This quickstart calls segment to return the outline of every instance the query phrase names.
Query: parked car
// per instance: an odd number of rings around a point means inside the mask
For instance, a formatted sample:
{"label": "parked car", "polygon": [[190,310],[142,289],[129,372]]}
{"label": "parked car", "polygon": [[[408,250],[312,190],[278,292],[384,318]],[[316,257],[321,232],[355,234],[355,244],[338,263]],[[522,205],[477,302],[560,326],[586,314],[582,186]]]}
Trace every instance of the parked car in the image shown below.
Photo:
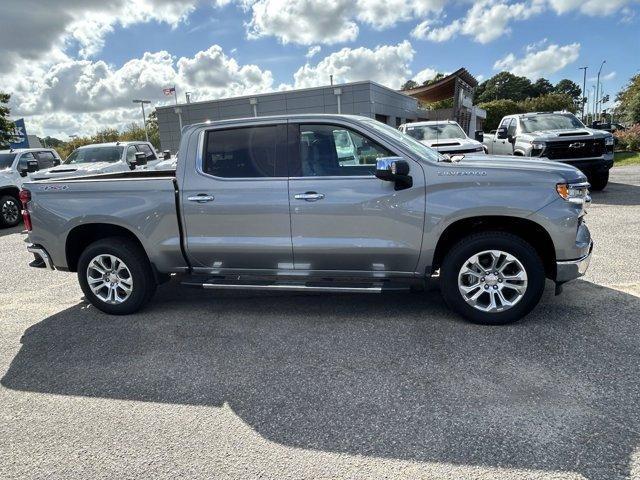
{"label": "parked car", "polygon": [[54,149],[44,148],[34,148],[32,149],[20,149],[0,150],[0,227],[12,227],[18,224],[21,220],[20,210],[19,191],[25,178],[29,173],[34,172],[42,168],[49,168],[60,164],[61,160],[59,155]]}
{"label": "parked car", "polygon": [[593,190],[603,190],[608,182],[610,168],[613,166],[615,137],[609,132],[587,128],[579,119],[569,112],[539,112],[524,114],[504,116],[495,135],[485,135],[484,143],[489,154],[510,155],[541,158],[569,164],[576,167],[586,174]]}
{"label": "parked car", "polygon": [[79,147],[72,152],[63,163],[55,167],[41,170],[30,176],[34,180],[43,180],[53,178],[63,178],[90,175],[104,173],[112,173],[129,171],[138,168],[144,169],[149,168],[153,169],[160,159],[152,145],[147,142],[113,142],[111,143],[93,144]]}
{"label": "parked car", "polygon": [[175,156],[172,156],[169,150],[165,150],[163,153],[163,159],[155,165],[154,170],[176,170],[178,157],[178,151]]}
{"label": "parked car", "polygon": [[[183,284],[209,289],[350,292],[377,292],[405,289],[437,276],[446,304],[475,323],[502,324],[520,319],[539,302],[547,276],[560,285],[585,273],[593,244],[583,217],[590,201],[585,177],[579,170],[561,163],[503,157],[447,158],[390,126],[365,117],[317,114],[251,118],[192,125],[183,129],[177,171],[139,171],[27,183],[21,194],[34,266],[76,272],[85,296],[95,307],[112,314],[133,314],[151,299],[158,283],[165,281],[169,274],[180,274]],[[344,131],[378,157],[375,165],[341,164],[335,133]]]}
{"label": "parked car", "polygon": [[441,153],[450,155],[465,154],[481,154],[486,152],[481,141],[471,139],[460,126],[457,122],[449,120],[442,121],[430,121],[416,122],[400,125],[399,130]]}

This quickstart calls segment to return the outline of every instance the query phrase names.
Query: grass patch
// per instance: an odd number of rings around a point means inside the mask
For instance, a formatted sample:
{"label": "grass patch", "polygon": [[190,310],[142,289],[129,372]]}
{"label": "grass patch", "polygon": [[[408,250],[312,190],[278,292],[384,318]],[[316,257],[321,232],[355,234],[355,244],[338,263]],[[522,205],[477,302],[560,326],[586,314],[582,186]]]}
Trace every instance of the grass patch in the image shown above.
{"label": "grass patch", "polygon": [[621,166],[640,165],[640,152],[616,152],[614,155],[614,166]]}

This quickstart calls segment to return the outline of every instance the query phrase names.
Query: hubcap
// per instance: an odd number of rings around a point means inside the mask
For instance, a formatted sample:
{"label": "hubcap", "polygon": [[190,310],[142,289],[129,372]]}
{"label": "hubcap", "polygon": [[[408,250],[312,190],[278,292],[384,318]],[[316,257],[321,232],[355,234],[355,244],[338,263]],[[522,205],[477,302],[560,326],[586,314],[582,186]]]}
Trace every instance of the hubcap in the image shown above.
{"label": "hubcap", "polygon": [[1,212],[4,219],[7,223],[14,223],[18,221],[19,215],[19,210],[18,206],[16,202],[12,200],[8,200],[4,202],[1,208]]}
{"label": "hubcap", "polygon": [[114,304],[120,304],[126,301],[132,293],[133,283],[133,279],[130,271],[124,262],[119,258],[113,255],[103,254],[95,257],[90,261],[86,273],[88,284],[95,296],[105,303]]}
{"label": "hubcap", "polygon": [[492,313],[505,311],[516,305],[523,297],[526,291],[528,282],[526,270],[520,261],[514,256],[506,252],[498,250],[486,250],[478,253],[469,258],[463,263],[458,276],[458,284],[459,292],[467,303],[477,310]]}

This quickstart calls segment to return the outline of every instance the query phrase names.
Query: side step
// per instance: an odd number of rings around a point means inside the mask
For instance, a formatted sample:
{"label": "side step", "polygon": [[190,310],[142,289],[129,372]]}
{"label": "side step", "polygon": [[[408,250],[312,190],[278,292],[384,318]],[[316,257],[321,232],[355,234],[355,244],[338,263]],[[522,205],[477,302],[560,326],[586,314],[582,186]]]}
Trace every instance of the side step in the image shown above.
{"label": "side step", "polygon": [[355,293],[380,293],[390,291],[406,291],[410,289],[409,285],[396,284],[366,283],[353,284],[336,282],[324,285],[318,283],[322,282],[296,283],[234,283],[207,278],[204,282],[200,282],[191,277],[181,283],[186,286],[200,287],[205,289],[250,291],[255,290],[271,291],[312,292]]}

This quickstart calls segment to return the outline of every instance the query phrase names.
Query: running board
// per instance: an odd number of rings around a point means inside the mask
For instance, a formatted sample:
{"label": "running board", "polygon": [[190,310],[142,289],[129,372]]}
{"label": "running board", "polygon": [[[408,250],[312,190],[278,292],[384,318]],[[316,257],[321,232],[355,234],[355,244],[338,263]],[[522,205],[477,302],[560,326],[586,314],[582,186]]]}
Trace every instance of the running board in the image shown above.
{"label": "running board", "polygon": [[405,291],[409,290],[409,286],[401,285],[371,285],[364,286],[342,285],[317,285],[278,283],[237,283],[215,282],[195,282],[191,279],[183,282],[183,285],[201,287],[206,289],[227,290],[241,290],[248,291],[252,290],[275,291],[308,292],[358,293],[380,293],[390,291]]}

